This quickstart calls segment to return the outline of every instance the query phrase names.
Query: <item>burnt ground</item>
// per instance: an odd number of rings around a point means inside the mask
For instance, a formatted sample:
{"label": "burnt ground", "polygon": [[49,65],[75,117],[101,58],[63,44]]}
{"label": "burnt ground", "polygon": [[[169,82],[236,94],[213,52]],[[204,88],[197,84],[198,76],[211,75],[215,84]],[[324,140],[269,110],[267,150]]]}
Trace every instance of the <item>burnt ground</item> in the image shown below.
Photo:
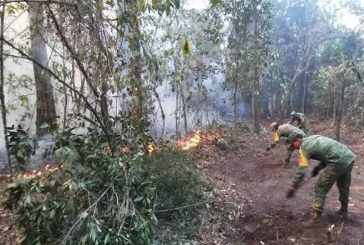
{"label": "burnt ground", "polygon": [[[313,229],[302,228],[301,222],[309,218],[310,208],[313,198],[313,190],[316,179],[308,179],[293,199],[286,199],[285,194],[291,185],[296,157],[295,152],[291,160],[291,167],[287,169],[281,167],[281,161],[284,156],[285,148],[284,143],[267,153],[264,149],[271,141],[271,136],[267,133],[258,137],[253,135],[241,137],[225,150],[213,144],[205,145],[196,148],[192,153],[197,160],[202,171],[206,173],[216,184],[214,200],[207,206],[217,217],[204,221],[205,225],[199,237],[195,239],[197,244],[232,244],[236,245],[273,244],[288,244],[309,245],[328,244],[331,239],[333,244],[364,245],[364,146],[363,133],[343,128],[342,133],[343,143],[348,144],[357,156],[357,160],[352,175],[352,181],[349,219],[343,222],[338,220],[334,213],[340,206],[337,188],[334,186],[328,195],[324,214],[320,223]],[[15,232],[13,215],[1,205],[0,210],[0,244],[15,244]],[[311,123],[311,134],[319,134],[332,137],[332,126],[328,123]],[[0,180],[2,191],[6,182]],[[4,198],[1,190],[0,197],[2,203]],[[312,163],[311,168],[316,164]],[[332,227],[331,231],[327,230]]]}
{"label": "burnt ground", "polygon": [[[220,202],[234,203],[233,207],[228,216],[228,220],[216,230],[221,234],[210,239],[205,239],[203,243],[208,244],[289,244],[309,245],[314,244],[345,244],[360,245],[364,244],[364,146],[363,133],[342,128],[342,142],[348,145],[356,155],[357,159],[352,174],[352,181],[348,220],[344,221],[338,220],[334,212],[339,209],[338,192],[335,185],[328,194],[322,219],[318,225],[313,228],[303,228],[301,222],[309,219],[314,187],[317,178],[309,178],[310,172],[306,175],[307,179],[304,185],[299,189],[294,198],[286,199],[285,195],[291,184],[294,172],[297,153],[295,152],[291,160],[291,167],[287,169],[282,167],[280,161],[284,158],[285,148],[283,143],[269,152],[264,150],[271,140],[263,136],[258,138],[253,136],[240,142],[238,146],[228,150],[222,151],[216,149],[211,151],[211,159],[217,159],[211,162],[205,160],[204,154],[208,156],[206,152],[197,154],[200,159],[202,169],[213,179],[217,182],[220,190]],[[324,123],[311,123],[311,134],[318,134],[333,137],[332,125]],[[311,162],[311,169],[315,166],[316,162]]]}

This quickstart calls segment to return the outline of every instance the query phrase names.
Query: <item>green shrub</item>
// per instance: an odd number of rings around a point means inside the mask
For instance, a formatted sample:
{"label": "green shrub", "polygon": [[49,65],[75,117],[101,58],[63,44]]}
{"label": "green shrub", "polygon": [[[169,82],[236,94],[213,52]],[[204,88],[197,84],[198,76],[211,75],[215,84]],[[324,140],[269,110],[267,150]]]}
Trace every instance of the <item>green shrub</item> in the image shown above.
{"label": "green shrub", "polygon": [[190,157],[186,153],[170,149],[166,149],[159,153],[145,156],[139,164],[144,174],[144,178],[152,183],[156,188],[157,199],[156,202],[156,207],[157,213],[161,214],[168,210],[174,211],[174,209],[179,210],[179,208],[199,203],[205,198],[204,193],[209,187],[209,183],[203,177]]}
{"label": "green shrub", "polygon": [[135,166],[144,175],[144,179],[152,183],[156,188],[156,198],[155,213],[159,220],[158,234],[153,244],[179,244],[183,241],[188,241],[194,237],[198,232],[203,220],[207,214],[206,203],[212,192],[212,185],[200,172],[191,158],[184,152],[180,152],[172,149],[164,148],[160,153],[144,156]]}
{"label": "green shrub", "polygon": [[[71,128],[57,136],[54,151],[58,163],[58,170],[33,179],[14,178],[14,182],[8,186],[8,206],[17,212],[17,228],[21,244],[141,244],[150,244],[155,240],[157,224],[157,213],[161,217],[171,217],[170,210],[203,201],[206,184],[201,177],[192,161],[183,153],[170,150],[164,150],[160,153],[145,155],[145,146],[149,142],[141,140],[132,142],[133,150],[127,153],[120,151],[120,147],[131,146],[131,142],[122,137],[114,137],[110,148],[106,138],[95,132],[90,132],[86,135],[73,134]],[[178,209],[180,213],[195,210],[191,207],[186,210]]]}
{"label": "green shrub", "polygon": [[[117,149],[113,154],[105,150],[105,137],[98,136],[95,132],[87,135],[76,135],[70,130],[61,134],[57,139],[55,153],[59,163],[58,170],[34,179],[15,178],[15,181],[8,186],[8,206],[16,211],[17,217],[17,227],[21,244],[150,244],[154,237],[157,220],[154,213],[155,191],[153,184],[145,180],[142,173],[133,169],[133,162],[138,160],[145,153],[139,149],[132,153],[121,155]],[[143,145],[135,147],[142,150]]]}

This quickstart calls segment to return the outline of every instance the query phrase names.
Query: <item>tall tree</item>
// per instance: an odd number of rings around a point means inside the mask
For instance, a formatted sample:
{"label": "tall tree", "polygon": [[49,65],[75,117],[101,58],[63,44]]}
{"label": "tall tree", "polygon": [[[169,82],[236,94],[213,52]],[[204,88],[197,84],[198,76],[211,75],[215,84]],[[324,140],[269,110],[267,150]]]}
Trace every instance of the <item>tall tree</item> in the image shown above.
{"label": "tall tree", "polygon": [[[37,64],[40,64],[45,67],[48,67],[49,63],[49,59],[47,53],[47,48],[45,40],[44,17],[44,11],[43,4],[38,2],[29,2],[28,4],[29,20],[31,28],[31,42],[30,55],[35,62],[33,63],[35,86],[36,84],[36,134],[41,135],[50,131],[48,130],[56,125],[56,110],[53,92],[53,86],[50,74]],[[44,127],[44,123],[49,125],[52,127]]]}
{"label": "tall tree", "polygon": [[249,1],[239,0],[225,2],[225,12],[230,21],[231,29],[228,41],[228,52],[226,64],[227,64],[228,84],[232,85],[234,92],[233,100],[235,119],[237,118],[236,96],[237,92],[243,93],[243,88],[248,88],[250,92],[253,116],[254,132],[258,134],[260,130],[259,121],[261,113],[260,106],[260,101],[261,81],[268,66],[271,23],[271,6],[268,2],[260,0],[253,0]]}
{"label": "tall tree", "polygon": [[9,143],[8,145],[7,128],[7,117],[5,100],[5,96],[4,89],[5,84],[4,67],[5,69],[4,62],[4,40],[3,42],[5,29],[4,25],[5,19],[6,0],[1,7],[0,12],[0,106],[2,122],[4,136],[7,153],[9,169],[12,171],[12,168],[11,161],[8,148]]}

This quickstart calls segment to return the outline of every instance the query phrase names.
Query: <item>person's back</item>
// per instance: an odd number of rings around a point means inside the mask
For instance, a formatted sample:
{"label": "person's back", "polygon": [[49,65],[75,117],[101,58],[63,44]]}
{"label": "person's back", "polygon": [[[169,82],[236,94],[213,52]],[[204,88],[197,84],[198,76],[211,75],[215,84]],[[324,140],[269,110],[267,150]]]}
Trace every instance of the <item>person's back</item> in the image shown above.
{"label": "person's back", "polygon": [[294,126],[289,124],[285,124],[279,125],[278,123],[274,122],[271,125],[271,129],[274,133],[274,143],[273,143],[268,147],[265,149],[268,151],[272,148],[276,146],[282,137],[286,138],[285,143],[288,144],[285,158],[282,164],[286,167],[288,167],[291,156],[294,150],[292,144],[293,140],[298,136],[301,136],[302,138],[306,137],[305,133],[301,130],[298,128]]}
{"label": "person's back", "polygon": [[355,156],[349,148],[345,145],[338,142],[334,140],[323,136],[318,135],[315,135],[304,138],[301,148],[302,152],[307,159],[312,159],[324,162],[327,164],[343,165],[344,167],[350,165],[355,158]]}
{"label": "person's back", "polygon": [[284,137],[289,138],[294,137],[294,138],[298,135],[303,135],[301,136],[306,137],[306,134],[300,129],[290,124],[283,124],[279,126],[277,132],[279,136],[280,137]]}

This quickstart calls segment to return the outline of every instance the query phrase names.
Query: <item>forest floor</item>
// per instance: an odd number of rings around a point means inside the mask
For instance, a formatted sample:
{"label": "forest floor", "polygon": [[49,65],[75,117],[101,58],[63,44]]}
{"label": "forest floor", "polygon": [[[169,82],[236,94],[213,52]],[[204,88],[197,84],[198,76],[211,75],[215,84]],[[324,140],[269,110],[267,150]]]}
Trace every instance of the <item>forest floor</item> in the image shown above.
{"label": "forest floor", "polygon": [[[206,222],[199,235],[196,239],[198,244],[232,244],[236,245],[271,244],[286,244],[311,245],[328,244],[331,239],[333,244],[364,245],[364,147],[363,132],[353,131],[347,128],[342,128],[342,142],[346,144],[353,150],[357,157],[352,176],[352,180],[349,219],[343,222],[336,219],[335,212],[340,207],[337,188],[333,187],[328,195],[322,220],[314,229],[302,228],[301,221],[309,219],[310,209],[313,198],[314,184],[318,178],[308,179],[293,199],[286,199],[285,195],[291,184],[294,173],[294,165],[296,161],[296,153],[292,156],[290,168],[282,168],[281,163],[286,149],[283,143],[269,152],[264,151],[271,141],[270,135],[266,133],[259,137],[253,135],[242,137],[226,149],[222,149],[213,144],[202,145],[191,151],[201,170],[215,182],[214,199],[206,206],[214,213],[220,217],[218,222]],[[13,215],[0,204],[0,244],[15,244],[15,226]],[[333,137],[332,126],[324,123],[317,123],[311,122],[311,134],[318,134]],[[6,184],[6,180],[0,178],[0,201],[3,205],[4,197],[3,191]]]}
{"label": "forest floor", "polygon": [[[228,219],[212,227],[213,233],[201,237],[201,243],[208,244],[261,244],[297,244],[301,245],[336,244],[364,245],[364,147],[363,132],[353,131],[347,128],[342,128],[342,142],[348,145],[353,151],[357,157],[352,174],[352,184],[351,189],[348,220],[342,222],[336,218],[335,211],[339,210],[338,192],[335,185],[328,194],[322,219],[318,225],[313,228],[303,228],[301,222],[309,219],[313,197],[314,185],[318,178],[309,178],[311,171],[307,172],[307,180],[292,199],[286,199],[286,192],[290,188],[294,174],[297,152],[292,155],[290,168],[282,168],[281,161],[285,155],[286,147],[283,143],[269,152],[264,151],[271,141],[268,135],[261,137],[252,136],[246,140],[242,140],[236,145],[230,149],[223,151],[214,146],[201,147],[195,150],[194,154],[200,162],[201,169],[216,182],[220,194],[215,205],[221,207],[223,203],[228,204],[233,204],[229,211]],[[330,124],[312,122],[310,135],[317,134],[333,137],[333,130]],[[312,162],[310,169],[317,165]]]}

